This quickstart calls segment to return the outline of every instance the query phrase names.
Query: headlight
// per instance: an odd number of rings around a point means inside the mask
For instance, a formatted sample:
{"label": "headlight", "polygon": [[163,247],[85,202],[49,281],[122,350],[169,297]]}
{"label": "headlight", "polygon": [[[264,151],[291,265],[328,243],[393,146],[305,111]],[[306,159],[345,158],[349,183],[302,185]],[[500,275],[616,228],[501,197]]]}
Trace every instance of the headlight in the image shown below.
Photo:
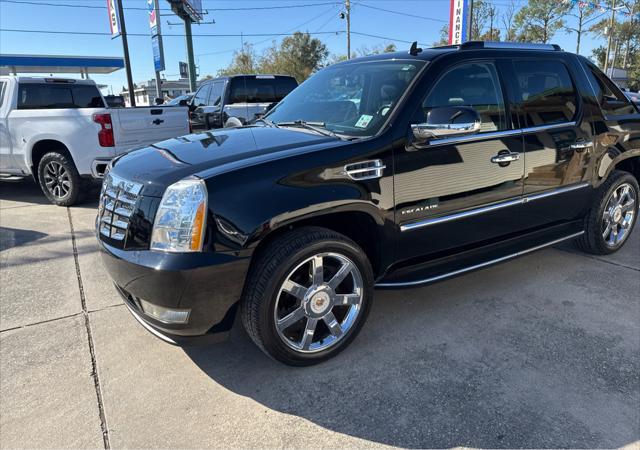
{"label": "headlight", "polygon": [[187,178],[168,187],[163,196],[156,214],[151,241],[151,250],[156,250],[168,252],[194,252],[201,251],[204,242],[207,210],[207,193],[205,183],[199,178]]}

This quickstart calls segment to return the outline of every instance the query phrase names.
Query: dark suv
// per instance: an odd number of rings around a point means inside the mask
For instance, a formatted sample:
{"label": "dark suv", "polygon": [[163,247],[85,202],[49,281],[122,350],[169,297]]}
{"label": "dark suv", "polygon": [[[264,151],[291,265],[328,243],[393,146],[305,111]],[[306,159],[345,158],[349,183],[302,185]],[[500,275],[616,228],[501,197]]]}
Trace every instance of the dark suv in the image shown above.
{"label": "dark suv", "polygon": [[242,126],[251,122],[262,115],[272,106],[281,100],[299,85],[292,76],[278,75],[237,75],[218,78],[203,83],[194,95],[189,105],[190,109],[190,123],[193,131],[199,131],[225,127],[233,127]]}
{"label": "dark suv", "polygon": [[423,285],[484,267],[574,238],[583,250],[595,254],[610,254],[623,247],[637,220],[640,170],[640,112],[602,72],[586,59],[550,46],[472,42],[457,46],[371,56],[333,65],[315,74],[254,125],[187,136],[165,141],[118,158],[105,179],[97,225],[105,264],[130,311],[143,326],[167,342],[180,343],[194,339],[215,340],[229,330],[238,314],[253,341],[270,356],[289,365],[310,365],[335,355],[353,340],[367,317],[375,289]]}

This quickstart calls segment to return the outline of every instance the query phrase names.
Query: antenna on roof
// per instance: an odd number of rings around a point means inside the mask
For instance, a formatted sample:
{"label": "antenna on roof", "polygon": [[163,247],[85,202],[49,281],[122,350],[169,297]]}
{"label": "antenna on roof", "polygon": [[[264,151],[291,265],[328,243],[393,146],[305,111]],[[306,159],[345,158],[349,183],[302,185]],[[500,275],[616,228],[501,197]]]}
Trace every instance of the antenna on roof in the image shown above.
{"label": "antenna on roof", "polygon": [[414,41],[411,45],[409,52],[410,55],[415,56],[422,52],[422,48],[417,47],[418,43],[417,41]]}

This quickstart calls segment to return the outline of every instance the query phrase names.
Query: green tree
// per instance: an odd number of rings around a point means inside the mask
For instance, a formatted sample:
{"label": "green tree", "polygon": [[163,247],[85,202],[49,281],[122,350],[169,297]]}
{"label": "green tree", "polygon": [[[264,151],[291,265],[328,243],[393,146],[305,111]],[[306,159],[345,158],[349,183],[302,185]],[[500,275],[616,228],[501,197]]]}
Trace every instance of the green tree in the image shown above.
{"label": "green tree", "polygon": [[533,42],[548,43],[559,29],[563,28],[565,23],[563,19],[572,6],[571,2],[567,3],[556,0],[528,0],[528,4],[521,9],[515,16],[514,23],[518,31],[517,40],[521,42]]}
{"label": "green tree", "polygon": [[497,17],[498,11],[495,5],[485,0],[473,0],[473,10],[470,41],[471,40],[496,41],[500,39],[500,33],[497,21]]}
{"label": "green tree", "polygon": [[318,69],[322,67],[327,58],[329,53],[326,45],[316,38],[311,37],[308,33],[295,32],[292,36],[284,38],[278,47],[275,43],[261,56],[259,66],[261,71],[267,73],[277,73],[290,75],[295,77],[298,82],[302,82]]}
{"label": "green tree", "polygon": [[260,68],[258,64],[258,58],[252,45],[246,42],[241,50],[234,52],[231,64],[226,68],[218,71],[218,76],[223,76],[241,74],[254,74],[260,72]]}
{"label": "green tree", "polygon": [[575,3],[567,14],[577,20],[575,27],[565,25],[564,28],[568,33],[576,33],[576,53],[579,54],[582,37],[591,31],[586,27],[587,25],[597,19],[602,14],[594,15],[599,11],[589,4],[579,3]]}
{"label": "green tree", "polygon": [[440,30],[440,38],[439,40],[434,42],[433,45],[434,47],[443,46],[449,45],[449,26],[447,25],[443,25]]}
{"label": "green tree", "polygon": [[501,19],[505,33],[504,40],[508,42],[512,42],[516,40],[517,34],[517,30],[515,26],[515,18],[517,9],[516,5],[515,0],[511,0],[508,6],[504,9],[502,14]]}

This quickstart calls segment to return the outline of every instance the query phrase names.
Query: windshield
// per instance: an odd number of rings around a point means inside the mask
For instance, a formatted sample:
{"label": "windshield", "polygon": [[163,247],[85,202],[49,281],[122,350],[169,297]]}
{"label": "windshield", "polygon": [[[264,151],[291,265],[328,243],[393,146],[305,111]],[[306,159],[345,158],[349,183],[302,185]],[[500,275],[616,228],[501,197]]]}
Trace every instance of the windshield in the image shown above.
{"label": "windshield", "polygon": [[343,64],[329,67],[317,73],[292,92],[267,115],[268,120],[276,124],[300,121],[321,124],[330,131],[351,136],[370,136],[376,134],[395,107],[405,90],[425,63],[421,61],[377,61]]}

